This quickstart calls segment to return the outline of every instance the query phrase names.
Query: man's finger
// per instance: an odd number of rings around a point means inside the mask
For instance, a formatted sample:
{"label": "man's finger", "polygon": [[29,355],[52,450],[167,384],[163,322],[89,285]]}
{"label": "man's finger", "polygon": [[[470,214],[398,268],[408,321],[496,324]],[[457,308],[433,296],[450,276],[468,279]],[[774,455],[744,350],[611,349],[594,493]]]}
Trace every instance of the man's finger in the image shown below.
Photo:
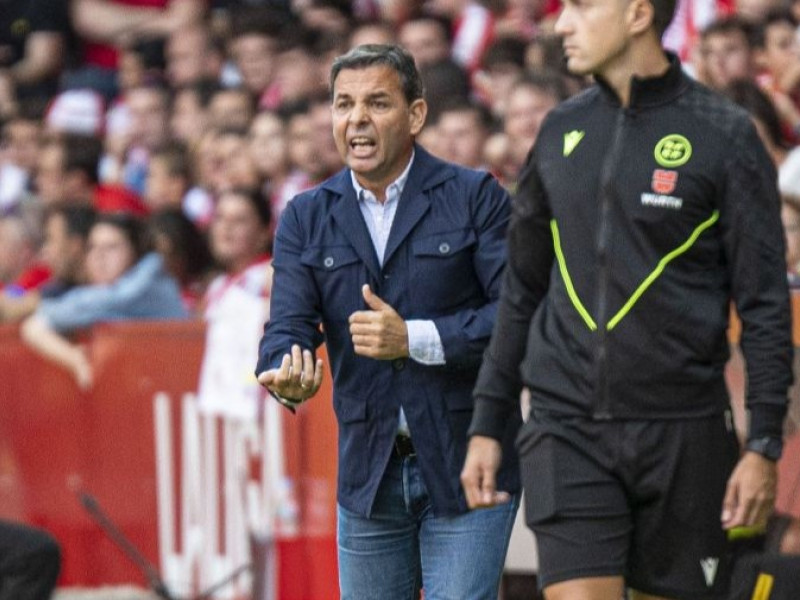
{"label": "man's finger", "polygon": [[372,292],[369,285],[365,284],[362,288],[362,295],[367,305],[373,310],[380,311],[392,308],[378,296]]}
{"label": "man's finger", "polygon": [[737,506],[737,501],[738,489],[734,482],[729,481],[727,486],[725,495],[723,501],[721,520],[723,527],[727,529],[734,525],[730,525],[733,521]]}
{"label": "man's finger", "polygon": [[314,371],[313,388],[315,393],[321,386],[323,381],[324,369],[324,364],[322,359],[317,358]]}
{"label": "man's finger", "polygon": [[268,387],[274,383],[277,372],[274,368],[266,371],[261,372],[257,377],[259,384],[263,386]]}
{"label": "man's finger", "polygon": [[296,385],[300,385],[301,378],[303,371],[303,358],[302,351],[299,345],[296,344],[292,346],[291,353],[291,363],[289,383]]}

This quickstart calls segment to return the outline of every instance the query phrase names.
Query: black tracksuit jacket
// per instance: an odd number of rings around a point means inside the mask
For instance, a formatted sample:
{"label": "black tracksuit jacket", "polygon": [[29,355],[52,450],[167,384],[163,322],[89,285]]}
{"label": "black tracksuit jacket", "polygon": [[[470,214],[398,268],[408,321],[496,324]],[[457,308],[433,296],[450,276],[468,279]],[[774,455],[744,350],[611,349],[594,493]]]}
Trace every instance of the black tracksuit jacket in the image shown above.
{"label": "black tracksuit jacket", "polygon": [[683,74],[677,59],[670,55],[670,68],[663,77],[633,80],[629,107],[622,107],[613,91],[602,82],[559,106],[547,117],[521,176],[508,235],[509,257],[495,330],[484,358],[475,393],[476,405],[470,433],[500,438],[507,415],[517,409],[521,385],[530,386],[533,409],[597,419],[658,419],[697,418],[721,413],[730,406],[723,374],[729,354],[726,334],[731,299],[743,322],[741,345],[747,362],[747,405],[750,411],[749,438],[780,437],[791,374],[792,342],[783,237],[775,170],[746,112]]}

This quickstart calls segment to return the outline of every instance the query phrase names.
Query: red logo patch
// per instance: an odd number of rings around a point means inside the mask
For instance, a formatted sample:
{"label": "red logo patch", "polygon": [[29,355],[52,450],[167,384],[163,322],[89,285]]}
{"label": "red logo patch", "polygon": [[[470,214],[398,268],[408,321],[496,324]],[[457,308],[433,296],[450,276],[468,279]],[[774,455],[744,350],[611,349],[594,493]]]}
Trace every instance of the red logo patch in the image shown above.
{"label": "red logo patch", "polygon": [[670,194],[675,190],[678,179],[678,172],[664,169],[654,169],[651,184],[653,192],[660,194]]}

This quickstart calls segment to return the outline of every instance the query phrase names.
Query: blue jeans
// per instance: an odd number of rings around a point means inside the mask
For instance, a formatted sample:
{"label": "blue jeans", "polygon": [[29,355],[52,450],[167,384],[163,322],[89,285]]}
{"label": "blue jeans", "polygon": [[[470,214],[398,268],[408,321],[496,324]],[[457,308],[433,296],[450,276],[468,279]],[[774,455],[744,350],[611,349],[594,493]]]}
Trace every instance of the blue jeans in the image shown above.
{"label": "blue jeans", "polygon": [[510,535],[519,501],[518,494],[507,504],[448,517],[434,517],[416,457],[398,458],[393,455],[379,487],[371,518],[363,517],[338,505],[338,551],[341,600],[418,600],[420,588],[424,586],[425,600],[481,600],[496,599]]}

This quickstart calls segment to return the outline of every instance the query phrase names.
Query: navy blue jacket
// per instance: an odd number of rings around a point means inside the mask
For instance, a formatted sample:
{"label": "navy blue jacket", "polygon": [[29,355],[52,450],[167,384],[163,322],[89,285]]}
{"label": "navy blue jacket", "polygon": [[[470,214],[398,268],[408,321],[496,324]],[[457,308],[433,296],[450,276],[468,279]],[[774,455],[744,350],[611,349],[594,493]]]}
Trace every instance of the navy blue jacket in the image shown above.
{"label": "navy blue jacket", "polygon": [[[347,509],[369,516],[379,482],[387,466],[397,429],[399,408],[404,407],[421,469],[436,515],[455,514],[467,510],[459,480],[473,407],[472,392],[480,362],[492,330],[506,257],[505,234],[510,212],[509,196],[490,175],[445,163],[416,147],[414,161],[399,203],[386,248],[383,267],[379,263],[352,184],[350,170],[345,169],[317,187],[294,198],[283,213],[274,244],[274,278],[271,300],[271,317],[260,345],[258,372],[277,367],[293,343],[312,350],[322,343],[324,330],[334,383],[333,402],[339,426],[338,502]],[[425,366],[411,359],[379,360],[355,355],[347,321],[352,312],[367,309],[360,290],[365,282],[405,319],[433,319],[443,343],[446,366]],[[519,486],[513,442],[520,420],[512,418],[503,437],[505,457],[497,488],[515,492]]]}

